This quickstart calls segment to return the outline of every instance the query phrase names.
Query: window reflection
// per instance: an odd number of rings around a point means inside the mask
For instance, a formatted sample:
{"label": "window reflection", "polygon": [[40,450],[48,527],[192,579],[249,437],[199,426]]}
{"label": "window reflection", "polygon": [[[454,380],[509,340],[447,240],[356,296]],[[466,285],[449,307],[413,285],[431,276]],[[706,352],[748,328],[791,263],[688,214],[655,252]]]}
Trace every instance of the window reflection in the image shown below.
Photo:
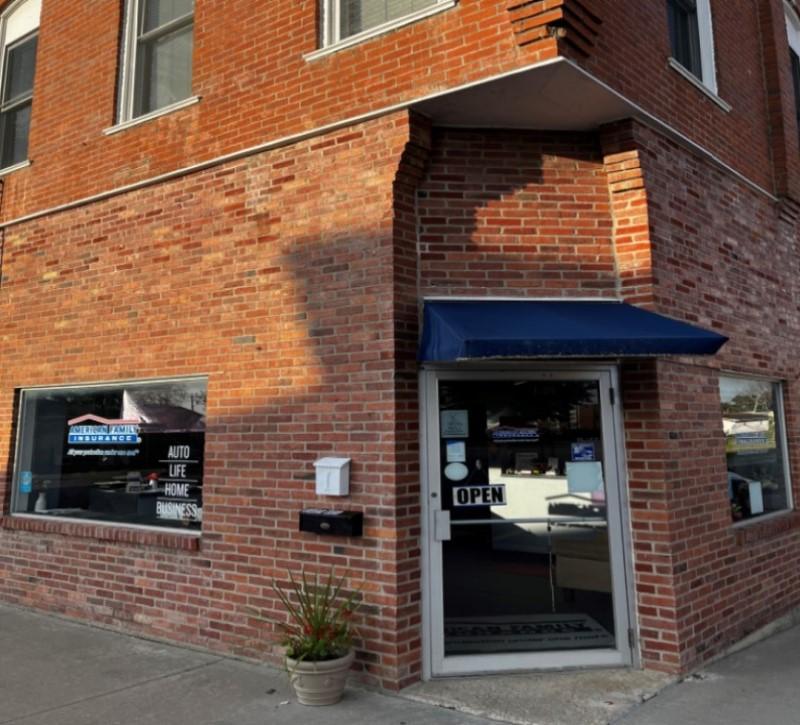
{"label": "window reflection", "polygon": [[726,442],[727,482],[732,518],[741,520],[788,508],[787,480],[782,449],[783,421],[780,416],[781,384],[769,381],[722,376],[719,382],[722,412],[722,424]]}
{"label": "window reflection", "polygon": [[442,506],[451,512],[451,540],[443,544],[445,630],[445,650],[447,655],[580,648],[614,647],[615,643],[602,442],[602,424],[599,387],[595,381],[458,381],[440,381],[441,484]]}
{"label": "window reflection", "polygon": [[45,516],[93,519],[117,522],[199,529],[202,518],[202,490],[206,400],[206,379],[153,382],[22,391],[19,454],[16,462],[14,512]]}

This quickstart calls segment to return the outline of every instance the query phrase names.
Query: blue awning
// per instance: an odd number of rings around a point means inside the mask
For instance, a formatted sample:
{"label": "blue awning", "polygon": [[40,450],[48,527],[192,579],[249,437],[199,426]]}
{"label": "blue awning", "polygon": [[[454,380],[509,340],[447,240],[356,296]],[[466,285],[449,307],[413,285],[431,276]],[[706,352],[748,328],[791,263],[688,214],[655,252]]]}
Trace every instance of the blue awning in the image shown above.
{"label": "blue awning", "polygon": [[438,362],[474,359],[503,358],[575,357],[616,357],[672,355],[713,355],[728,340],[725,336],[624,303],[595,301],[427,301],[424,307],[423,334],[419,352],[419,361]]}

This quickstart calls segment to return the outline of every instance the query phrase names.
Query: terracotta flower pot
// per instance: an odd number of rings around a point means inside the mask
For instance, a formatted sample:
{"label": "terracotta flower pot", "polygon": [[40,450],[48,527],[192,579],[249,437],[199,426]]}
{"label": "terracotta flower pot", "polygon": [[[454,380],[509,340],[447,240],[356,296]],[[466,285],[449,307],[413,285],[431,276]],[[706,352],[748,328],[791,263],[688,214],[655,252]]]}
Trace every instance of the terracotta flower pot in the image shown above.
{"label": "terracotta flower pot", "polygon": [[354,660],[355,653],[352,649],[347,655],[337,659],[316,662],[286,658],[288,672],[299,703],[305,705],[317,706],[334,704],[340,700],[344,689],[348,672]]}

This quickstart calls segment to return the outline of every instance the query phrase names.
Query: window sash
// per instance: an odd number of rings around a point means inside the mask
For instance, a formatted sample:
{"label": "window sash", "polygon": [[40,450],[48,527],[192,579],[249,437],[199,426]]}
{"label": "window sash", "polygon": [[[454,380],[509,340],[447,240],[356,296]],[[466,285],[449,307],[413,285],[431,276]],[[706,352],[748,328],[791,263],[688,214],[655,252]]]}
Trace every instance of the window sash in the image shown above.
{"label": "window sash", "polygon": [[0,110],[0,168],[6,168],[21,163],[27,159],[28,144],[30,127],[30,110],[32,106],[32,97],[18,101]]}
{"label": "window sash", "polygon": [[674,58],[689,71],[699,78],[703,78],[699,23],[696,3],[692,0],[668,0],[668,14],[671,51]]}
{"label": "window sash", "polygon": [[[440,5],[452,0],[354,0],[324,0],[323,45],[333,45],[363,34],[367,35],[380,32],[382,28],[414,18],[418,14],[423,15]],[[363,18],[365,8],[367,20],[359,20],[360,27],[347,31],[346,26],[349,17],[351,23],[356,22],[355,16]],[[353,2],[353,7],[349,9],[343,4]]]}
{"label": "window sash", "polygon": [[[0,107],[0,111],[4,111],[18,103],[31,99],[33,94],[33,78],[35,73],[36,48],[38,37],[38,32],[34,32],[8,45],[4,49],[3,60],[3,76]],[[11,97],[7,96],[11,85],[9,74],[11,68],[10,57],[13,51],[33,41],[33,61],[31,71],[30,86],[24,90]]]}
{"label": "window sash", "polygon": [[[159,79],[160,60],[166,55],[169,63],[169,45],[180,50],[181,38],[191,34],[191,24],[182,24],[175,26],[170,22],[170,28],[167,32],[150,33],[139,39],[137,50],[137,58],[134,107],[135,116],[143,115],[185,99],[191,94],[191,56],[187,59],[179,53],[181,59],[187,62],[179,69],[175,66],[165,79]],[[191,53],[191,37],[187,51]],[[159,99],[160,94],[167,97]]]}
{"label": "window sash", "polygon": [[[38,37],[38,28],[4,46],[2,52],[2,82],[0,86],[0,168],[6,168],[25,161],[28,155],[29,134]],[[9,97],[10,88],[15,84],[9,74],[14,71],[23,72],[27,70],[21,66],[13,67],[11,60],[12,53],[26,45],[33,43],[33,56],[29,71],[29,86]],[[7,25],[7,18],[4,18],[3,26]]]}
{"label": "window sash", "polygon": [[[146,30],[145,23],[146,0],[129,0],[126,6],[126,15],[125,20],[127,40],[123,48],[121,88],[119,114],[119,122],[130,121],[191,97],[192,59],[194,44],[193,31],[195,10],[193,1],[191,11],[168,20],[157,26]],[[171,35],[177,35],[186,31],[190,36],[187,61],[189,78],[186,92],[166,103],[159,103],[148,96],[149,92],[143,76],[147,75],[148,62],[148,53],[152,53],[152,49]]]}
{"label": "window sash", "polygon": [[177,17],[149,30],[144,30],[145,16],[145,9],[144,4],[140,5],[137,39],[139,43],[145,42],[168,34],[179,28],[192,24],[194,13],[190,12],[182,16]]}

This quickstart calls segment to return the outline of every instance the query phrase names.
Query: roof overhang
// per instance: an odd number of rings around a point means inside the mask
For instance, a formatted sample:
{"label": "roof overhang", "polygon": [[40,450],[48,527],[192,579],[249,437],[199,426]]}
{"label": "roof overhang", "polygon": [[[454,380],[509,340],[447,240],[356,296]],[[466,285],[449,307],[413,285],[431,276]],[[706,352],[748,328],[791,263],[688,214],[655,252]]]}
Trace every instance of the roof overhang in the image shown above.
{"label": "roof overhang", "polygon": [[429,117],[435,125],[489,128],[566,130],[587,131],[620,119],[639,116],[641,109],[566,58],[558,58],[420,99],[413,104],[413,108]]}

